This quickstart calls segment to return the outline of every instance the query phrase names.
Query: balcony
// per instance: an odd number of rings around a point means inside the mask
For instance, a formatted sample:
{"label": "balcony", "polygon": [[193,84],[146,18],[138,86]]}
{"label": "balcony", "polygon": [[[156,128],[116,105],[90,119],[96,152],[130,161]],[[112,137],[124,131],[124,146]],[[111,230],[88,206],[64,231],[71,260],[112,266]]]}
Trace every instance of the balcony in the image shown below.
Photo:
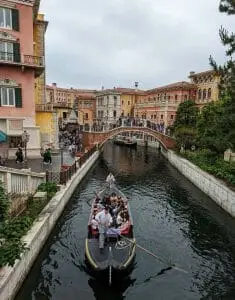
{"label": "balcony", "polygon": [[56,108],[68,109],[72,109],[72,105],[67,103],[63,103],[59,102],[60,103],[56,102],[58,103],[53,103],[53,107]]}
{"label": "balcony", "polygon": [[36,108],[35,106],[36,112],[52,112],[54,111],[53,106],[53,104],[36,104]]}
{"label": "balcony", "polygon": [[26,69],[34,69],[35,71],[35,76],[37,77],[41,75],[45,68],[45,66],[44,57],[35,56],[31,55],[21,55],[17,53],[5,52],[0,52],[0,65],[2,65],[14,67],[21,67],[23,72],[25,68]]}

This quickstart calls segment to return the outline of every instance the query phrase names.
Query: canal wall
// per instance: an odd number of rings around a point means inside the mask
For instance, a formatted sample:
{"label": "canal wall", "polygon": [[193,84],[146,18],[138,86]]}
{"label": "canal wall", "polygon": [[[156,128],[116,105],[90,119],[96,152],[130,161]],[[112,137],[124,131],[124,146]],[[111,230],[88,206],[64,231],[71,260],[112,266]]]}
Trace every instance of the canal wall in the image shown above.
{"label": "canal wall", "polygon": [[16,261],[15,265],[12,267],[5,267],[0,269],[0,300],[10,300],[14,298],[31,268],[40,251],[43,247],[49,235],[72,195],[77,186],[87,173],[99,157],[99,153],[97,150],[81,167],[71,179],[51,200],[41,213],[31,229],[23,239],[28,249],[23,254],[21,259]]}
{"label": "canal wall", "polygon": [[233,217],[235,217],[235,192],[230,189],[221,181],[217,179],[213,176],[202,170],[189,161],[175,154],[173,151],[169,150],[167,152],[162,149],[162,153],[176,169],[192,182],[195,185],[206,194],[213,200],[222,208],[227,212]]}

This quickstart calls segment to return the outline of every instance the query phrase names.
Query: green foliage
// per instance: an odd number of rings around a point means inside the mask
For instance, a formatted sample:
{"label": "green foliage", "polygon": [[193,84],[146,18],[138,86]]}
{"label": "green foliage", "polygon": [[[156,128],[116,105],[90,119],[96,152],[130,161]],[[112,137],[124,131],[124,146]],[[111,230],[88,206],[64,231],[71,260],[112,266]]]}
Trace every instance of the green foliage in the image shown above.
{"label": "green foliage", "polygon": [[47,192],[48,198],[51,198],[56,194],[57,190],[57,184],[54,182],[53,182],[47,181],[49,182],[44,182],[40,184],[37,190],[39,191],[46,192]]}
{"label": "green foliage", "polygon": [[176,129],[179,127],[187,127],[194,128],[196,127],[197,117],[199,113],[199,111],[195,104],[195,102],[191,100],[187,100],[189,101],[185,101],[179,105],[177,110],[176,117],[174,125],[175,130]]}
{"label": "green foliage", "polygon": [[231,163],[224,161],[222,156],[218,156],[218,154],[209,150],[205,150],[201,151],[197,151],[193,152],[189,151],[185,152],[183,156],[205,171],[213,175],[218,178],[226,181],[227,182],[231,184],[235,184],[235,163]]}
{"label": "green foliage", "polygon": [[226,129],[224,132],[224,127],[222,121],[222,117],[224,110],[223,104],[220,100],[219,102],[212,102],[206,105],[203,109],[200,115],[199,115],[197,124],[198,140],[200,147],[207,148],[218,153],[223,153],[229,146],[227,142],[226,133]]}
{"label": "green foliage", "polygon": [[175,137],[177,142],[177,146],[179,150],[183,144],[184,148],[185,149],[191,149],[192,146],[195,145],[196,141],[196,136],[197,134],[195,129],[194,128],[186,127],[178,127],[175,132]]}
{"label": "green foliage", "polygon": [[2,221],[7,217],[9,206],[9,201],[4,189],[2,182],[0,180],[0,221]]}
{"label": "green foliage", "polygon": [[0,228],[0,267],[7,265],[14,266],[15,260],[20,258],[20,254],[26,249],[24,244],[22,243],[21,239],[28,231],[31,227],[34,221],[37,217],[46,204],[47,204],[48,200],[40,201],[34,201],[30,199],[26,210],[23,215],[13,218],[6,219]]}
{"label": "green foliage", "polygon": [[195,104],[194,101],[189,100],[184,102],[179,105],[177,110],[175,124],[174,122],[173,128],[174,136],[175,136],[178,148],[182,146],[186,149],[190,149],[194,144],[195,146],[197,131],[196,133],[196,128],[197,118],[199,113],[198,109]]}
{"label": "green foliage", "polygon": [[13,266],[14,266],[15,260],[20,258],[21,253],[26,249],[25,244],[20,240],[9,240],[0,245],[0,267],[2,267],[6,265]]}
{"label": "green foliage", "polygon": [[[226,55],[228,58],[227,62],[221,66],[217,65],[214,59],[210,56],[210,62],[214,69],[220,76],[220,85],[219,83],[220,98],[223,103],[223,112],[218,120],[218,124],[217,129],[222,131],[223,144],[228,146],[228,148],[235,149],[235,91],[235,62],[232,56],[235,52],[235,34],[233,33],[230,34],[225,28],[221,28],[219,32],[220,38],[223,45],[227,48]],[[221,0],[219,8],[220,12],[225,13],[229,15],[235,15],[235,0]]]}

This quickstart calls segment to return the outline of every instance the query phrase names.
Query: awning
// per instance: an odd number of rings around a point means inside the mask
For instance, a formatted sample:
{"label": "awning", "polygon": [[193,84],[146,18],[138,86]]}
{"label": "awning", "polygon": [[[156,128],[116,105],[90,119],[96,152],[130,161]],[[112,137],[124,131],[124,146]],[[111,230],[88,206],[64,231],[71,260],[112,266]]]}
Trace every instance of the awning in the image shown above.
{"label": "awning", "polygon": [[7,136],[4,132],[0,131],[0,143],[3,142],[5,142],[7,140]]}

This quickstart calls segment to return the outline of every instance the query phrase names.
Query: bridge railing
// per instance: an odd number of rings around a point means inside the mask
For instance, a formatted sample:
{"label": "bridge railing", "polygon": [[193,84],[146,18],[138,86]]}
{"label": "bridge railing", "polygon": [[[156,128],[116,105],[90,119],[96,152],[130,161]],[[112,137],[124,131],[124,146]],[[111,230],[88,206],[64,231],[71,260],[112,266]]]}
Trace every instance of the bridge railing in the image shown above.
{"label": "bridge railing", "polygon": [[107,124],[103,123],[103,125],[96,125],[90,126],[89,130],[85,130],[83,131],[92,132],[108,132],[116,128],[128,127],[141,128],[146,127],[144,128],[149,128],[162,134],[166,135],[171,136],[171,133],[169,129],[165,127],[163,123],[157,123],[152,120],[148,119],[133,118],[129,117],[131,118],[119,118],[117,122],[111,124]]}

